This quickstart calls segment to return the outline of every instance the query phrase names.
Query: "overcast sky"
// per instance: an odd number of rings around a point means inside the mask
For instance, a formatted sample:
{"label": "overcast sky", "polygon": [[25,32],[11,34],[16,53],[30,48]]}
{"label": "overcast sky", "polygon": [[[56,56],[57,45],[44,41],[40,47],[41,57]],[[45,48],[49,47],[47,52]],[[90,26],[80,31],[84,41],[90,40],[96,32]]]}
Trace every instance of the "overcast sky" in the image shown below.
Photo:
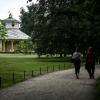
{"label": "overcast sky", "polygon": [[[10,11],[15,19],[19,20],[20,10],[21,6],[22,7],[25,9],[27,9],[26,6],[28,5],[27,0],[0,0],[0,19],[4,19],[8,18],[9,13],[8,12]],[[36,0],[33,0],[33,2],[36,2]]]}

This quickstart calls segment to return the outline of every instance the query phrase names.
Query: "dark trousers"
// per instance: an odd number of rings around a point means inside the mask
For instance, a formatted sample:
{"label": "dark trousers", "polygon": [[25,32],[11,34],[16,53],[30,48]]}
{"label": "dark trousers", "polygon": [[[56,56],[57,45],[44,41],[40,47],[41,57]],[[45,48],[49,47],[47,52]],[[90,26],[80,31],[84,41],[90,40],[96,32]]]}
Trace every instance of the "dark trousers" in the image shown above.
{"label": "dark trousers", "polygon": [[79,74],[80,70],[80,60],[75,60],[74,63],[75,69],[75,73],[76,75]]}
{"label": "dark trousers", "polygon": [[87,64],[87,70],[89,74],[90,78],[91,78],[92,75],[94,77],[95,68],[95,64],[93,63],[89,64]]}

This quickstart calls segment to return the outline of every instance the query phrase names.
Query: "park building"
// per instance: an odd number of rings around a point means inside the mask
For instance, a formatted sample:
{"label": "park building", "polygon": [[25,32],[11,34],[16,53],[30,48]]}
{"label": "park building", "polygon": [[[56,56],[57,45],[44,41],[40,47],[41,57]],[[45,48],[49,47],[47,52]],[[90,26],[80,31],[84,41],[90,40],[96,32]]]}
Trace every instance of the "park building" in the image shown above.
{"label": "park building", "polygon": [[4,38],[0,38],[0,52],[16,52],[17,48],[17,44],[21,41],[29,41],[31,38],[26,34],[19,29],[20,27],[20,22],[12,17],[12,14],[10,13],[8,18],[4,20],[3,21],[7,30],[7,36]]}

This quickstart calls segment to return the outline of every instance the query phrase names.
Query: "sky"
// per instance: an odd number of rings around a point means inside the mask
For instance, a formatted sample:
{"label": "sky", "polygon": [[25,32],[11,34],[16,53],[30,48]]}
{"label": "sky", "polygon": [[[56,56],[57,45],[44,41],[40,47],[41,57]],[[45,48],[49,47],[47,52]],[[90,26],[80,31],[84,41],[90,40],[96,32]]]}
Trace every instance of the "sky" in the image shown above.
{"label": "sky", "polygon": [[[13,18],[17,19],[18,20],[19,20],[20,10],[21,6],[22,7],[26,10],[27,10],[26,6],[30,3],[27,3],[27,0],[0,0],[0,19],[3,19],[1,20],[8,18],[9,14],[9,12],[11,12],[13,16]],[[33,0],[34,4],[36,1],[37,0]]]}

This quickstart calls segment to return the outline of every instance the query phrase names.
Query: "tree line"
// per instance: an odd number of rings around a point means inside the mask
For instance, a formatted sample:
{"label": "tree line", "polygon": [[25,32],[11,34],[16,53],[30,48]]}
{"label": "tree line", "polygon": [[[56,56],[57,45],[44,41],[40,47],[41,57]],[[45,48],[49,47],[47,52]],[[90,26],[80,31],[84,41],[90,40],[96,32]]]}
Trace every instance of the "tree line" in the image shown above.
{"label": "tree line", "polygon": [[99,32],[100,28],[100,11],[99,13],[100,4],[99,6],[100,1],[98,0],[38,0],[38,3],[33,3],[32,0],[28,0],[31,1],[29,5],[27,7],[28,11],[25,11],[23,7],[20,12],[21,13],[20,17],[21,23],[21,30],[31,36],[32,38],[33,43],[35,52],[39,55],[46,54],[54,55],[55,54],[59,54],[61,58],[62,57],[64,56],[64,57],[68,54],[72,54],[76,47],[84,54],[89,45],[93,46],[97,54],[100,55],[99,53],[100,49],[100,36]]}

